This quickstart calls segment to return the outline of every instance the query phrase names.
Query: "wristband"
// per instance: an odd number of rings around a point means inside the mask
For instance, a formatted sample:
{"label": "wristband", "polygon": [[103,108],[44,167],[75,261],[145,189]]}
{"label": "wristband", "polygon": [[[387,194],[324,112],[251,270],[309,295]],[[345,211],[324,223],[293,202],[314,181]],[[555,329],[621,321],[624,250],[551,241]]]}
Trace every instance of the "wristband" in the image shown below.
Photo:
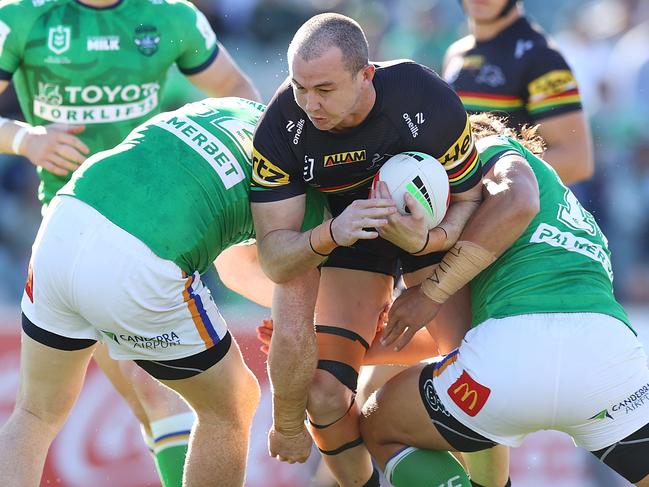
{"label": "wristband", "polygon": [[425,250],[429,243],[430,237],[430,233],[429,230],[426,234],[426,237],[425,242],[421,249],[415,252],[412,252],[411,255],[415,255],[415,256],[421,253]]}
{"label": "wristband", "polygon": [[331,237],[331,219],[327,222],[323,222],[312,229],[309,235],[309,245],[314,253],[323,257],[327,256],[339,245]]}
{"label": "wristband", "polygon": [[329,228],[329,232],[331,239],[336,246],[340,246],[336,240],[333,233],[332,227],[333,221],[334,221],[336,217],[333,217],[330,221]]}
{"label": "wristband", "polygon": [[25,136],[28,132],[28,127],[22,125],[14,135],[11,147],[14,154],[20,155],[19,150],[22,142]]}
{"label": "wristband", "polygon": [[10,119],[4,117],[0,117],[0,128],[10,121]]}
{"label": "wristband", "polygon": [[440,304],[444,303],[448,298],[464,286],[495,261],[496,257],[489,251],[471,241],[458,241],[446,254],[431,276],[422,283],[421,290],[428,298]]}
{"label": "wristband", "polygon": [[313,245],[311,238],[312,238],[313,230],[312,228],[311,231],[309,233],[309,245],[313,253],[317,254],[319,256],[323,257],[327,257],[331,254],[330,253],[328,254],[322,253],[316,250]]}

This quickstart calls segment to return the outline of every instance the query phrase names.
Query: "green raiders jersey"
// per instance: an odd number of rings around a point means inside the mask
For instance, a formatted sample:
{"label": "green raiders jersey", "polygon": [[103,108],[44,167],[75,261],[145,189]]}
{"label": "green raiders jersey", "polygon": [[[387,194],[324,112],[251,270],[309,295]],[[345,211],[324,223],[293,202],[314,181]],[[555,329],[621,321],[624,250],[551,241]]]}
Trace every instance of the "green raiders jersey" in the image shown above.
{"label": "green raiders jersey", "polygon": [[[195,74],[209,66],[219,52],[216,37],[207,20],[192,4],[183,0],[119,0],[115,5],[104,8],[94,8],[74,0],[3,0],[0,4],[0,79],[13,80],[23,114],[31,125],[41,125],[58,122],[68,124],[85,124],[86,130],[78,136],[94,153],[115,146],[138,124],[160,112],[160,99],[168,68],[175,62],[184,74]],[[45,204],[70,177],[58,177],[38,167],[42,182],[39,197]]]}
{"label": "green raiders jersey", "polygon": [[[70,181],[57,194],[73,196],[93,207],[111,221],[143,242],[159,257],[173,261],[187,273],[205,272],[220,252],[230,246],[255,237],[249,202],[251,170],[252,136],[255,126],[265,107],[261,104],[239,98],[218,98],[188,104],[178,110],[159,114],[130,133],[124,141],[113,149],[93,155],[75,173]],[[307,199],[307,209],[303,228],[310,228],[322,222],[325,214],[325,197],[314,192]]]}
{"label": "green raiders jersey", "polygon": [[512,139],[501,136],[489,136],[476,143],[486,173],[499,159],[513,153],[525,158],[536,176],[540,192],[540,210],[525,231],[501,257],[471,282],[473,325],[480,323],[487,319],[534,313],[555,313],[588,312],[610,315],[630,325],[624,309],[614,298],[612,282],[613,276],[607,241],[590,213],[585,210],[570,190],[563,185],[553,168]]}

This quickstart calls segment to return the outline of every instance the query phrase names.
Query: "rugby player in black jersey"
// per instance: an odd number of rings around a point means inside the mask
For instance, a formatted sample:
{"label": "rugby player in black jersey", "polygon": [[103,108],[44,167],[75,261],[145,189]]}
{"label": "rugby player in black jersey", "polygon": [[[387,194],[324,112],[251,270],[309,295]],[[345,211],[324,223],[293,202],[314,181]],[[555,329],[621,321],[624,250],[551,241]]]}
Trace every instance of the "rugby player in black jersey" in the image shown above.
{"label": "rugby player in black jersey", "polygon": [[[273,426],[269,434],[270,455],[289,462],[305,461],[312,443],[304,425],[305,408],[308,412],[309,431],[341,486],[378,486],[378,475],[361,440],[358,427],[359,412],[354,400],[358,371],[369,343],[373,341],[379,316],[390,301],[396,269],[400,264],[407,284],[418,283],[431,272],[430,266],[440,260],[437,252],[452,247],[471,214],[479,207],[482,171],[473,142],[467,115],[456,93],[430,69],[410,61],[369,63],[367,41],[358,23],[338,14],[321,14],[307,21],[296,33],[288,49],[289,77],[276,93],[255,133],[251,198],[261,265],[273,281],[284,284],[278,288],[285,306],[273,308],[275,327],[269,354],[269,373],[273,390]],[[428,233],[414,205],[412,216],[399,216],[391,198],[368,198],[371,182],[378,169],[392,155],[408,150],[422,151],[438,158],[447,170],[452,193],[451,204],[444,221]],[[333,217],[306,234],[298,231],[304,210],[305,188],[309,185],[327,193]],[[392,233],[389,241],[379,237],[382,225],[400,229]],[[313,330],[313,306],[316,311],[317,333]]]}
{"label": "rugby player in black jersey", "polygon": [[461,0],[461,5],[467,16],[470,34],[451,45],[445,55],[443,75],[459,95],[466,109],[471,113],[494,111],[509,118],[509,125],[516,129],[525,124],[532,126],[540,123],[539,132],[548,145],[543,159],[552,165],[566,185],[591,178],[594,168],[591,134],[582,106],[577,84],[572,72],[561,54],[546,37],[544,32],[532,24],[524,15],[521,0]]}

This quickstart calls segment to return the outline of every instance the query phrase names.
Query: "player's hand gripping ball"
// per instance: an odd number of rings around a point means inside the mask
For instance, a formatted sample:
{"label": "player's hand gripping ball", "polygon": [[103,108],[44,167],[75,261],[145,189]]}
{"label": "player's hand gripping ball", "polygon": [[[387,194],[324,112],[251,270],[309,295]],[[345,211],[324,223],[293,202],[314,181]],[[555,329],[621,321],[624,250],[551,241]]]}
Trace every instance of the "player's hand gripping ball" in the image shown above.
{"label": "player's hand gripping ball", "polygon": [[408,214],[410,210],[406,207],[404,193],[410,193],[425,209],[425,221],[428,229],[432,229],[438,225],[446,214],[450,198],[450,190],[448,178],[445,170],[439,161],[433,157],[424,153],[411,151],[398,154],[390,158],[381,168],[375,177],[374,184],[381,180],[386,183],[399,212],[403,214]]}

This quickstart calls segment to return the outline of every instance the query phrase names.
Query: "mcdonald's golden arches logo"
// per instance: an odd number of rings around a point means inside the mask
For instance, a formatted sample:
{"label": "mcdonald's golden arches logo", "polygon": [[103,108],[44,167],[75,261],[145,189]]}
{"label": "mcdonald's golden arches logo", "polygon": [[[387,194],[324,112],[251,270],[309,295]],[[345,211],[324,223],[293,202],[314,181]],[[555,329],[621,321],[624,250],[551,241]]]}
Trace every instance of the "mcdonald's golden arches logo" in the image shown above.
{"label": "mcdonald's golden arches logo", "polygon": [[450,397],[457,405],[464,412],[471,417],[476,416],[483,407],[489,397],[491,390],[487,387],[482,385],[477,382],[464,370],[459,378],[451,385],[447,391]]}

